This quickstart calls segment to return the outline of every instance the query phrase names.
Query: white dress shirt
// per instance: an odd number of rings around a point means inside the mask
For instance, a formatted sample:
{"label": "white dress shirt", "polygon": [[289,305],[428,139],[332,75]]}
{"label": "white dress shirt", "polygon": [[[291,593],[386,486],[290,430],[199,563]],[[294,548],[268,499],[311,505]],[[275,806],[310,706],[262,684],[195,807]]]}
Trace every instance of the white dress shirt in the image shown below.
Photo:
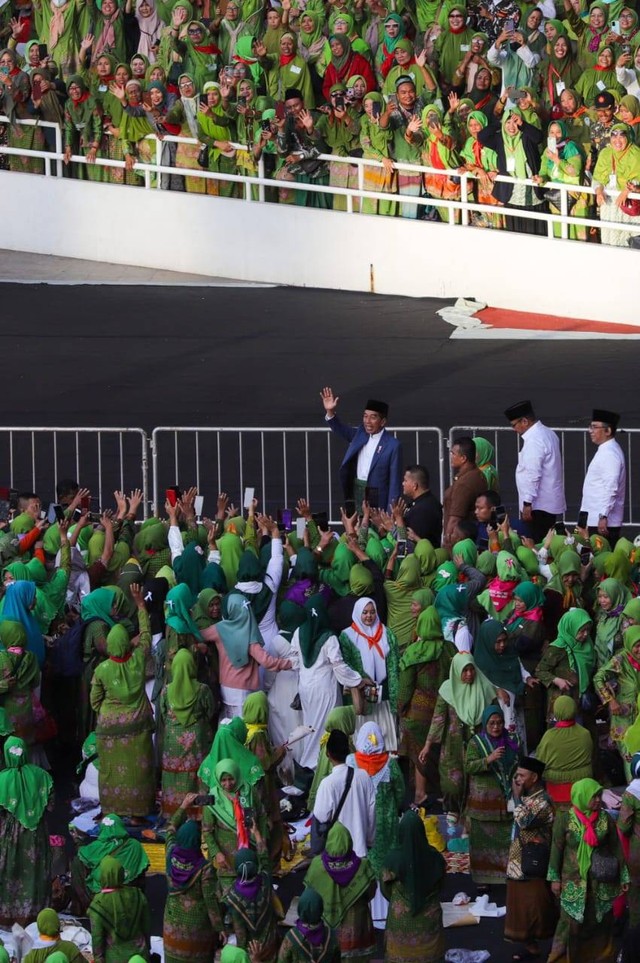
{"label": "white dress shirt", "polygon": [[543,425],[540,421],[536,421],[522,436],[522,447],[520,451],[516,471],[516,482],[521,510],[524,502],[530,503],[533,509],[555,514],[563,514],[566,508],[563,471],[559,440],[555,432]]}
{"label": "white dress shirt", "polygon": [[361,481],[367,481],[373,459],[381,438],[382,430],[376,434],[370,436],[368,441],[358,453],[356,475],[357,479]]}
{"label": "white dress shirt", "polygon": [[606,516],[609,527],[618,527],[623,523],[626,488],[626,471],[624,454],[616,439],[612,438],[598,446],[596,453],[588,467],[583,486],[581,510],[588,512],[588,526],[598,526],[599,516]]}
{"label": "white dress shirt", "polygon": [[[339,816],[339,822],[347,828],[352,836],[354,853],[361,858],[366,856],[369,849],[375,841],[375,803],[376,795],[373,781],[363,769],[355,768],[353,772],[353,780]],[[334,766],[330,774],[321,781],[317,792],[313,813],[319,822],[329,822],[336,811],[345,786],[349,767],[345,764],[339,764]]]}

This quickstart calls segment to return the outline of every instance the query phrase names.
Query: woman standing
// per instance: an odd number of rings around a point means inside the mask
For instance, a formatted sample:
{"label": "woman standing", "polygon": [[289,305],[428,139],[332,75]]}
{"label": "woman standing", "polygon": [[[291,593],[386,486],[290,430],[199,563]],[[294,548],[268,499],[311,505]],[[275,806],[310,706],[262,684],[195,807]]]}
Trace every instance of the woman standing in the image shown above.
{"label": "woman standing", "polygon": [[193,804],[196,793],[188,793],[172,817],[166,833],[167,882],[168,888],[164,914],[163,939],[166,963],[212,963],[218,943],[218,935],[223,929],[222,917],[217,897],[217,880],[214,866],[202,855],[200,825],[194,820],[187,820],[187,811]]}
{"label": "woman standing", "polygon": [[625,735],[636,720],[638,712],[637,704],[640,693],[640,626],[632,626],[623,633],[623,651],[616,654],[594,675],[594,687],[603,703],[608,706],[610,722],[609,729],[609,738],[617,748],[625,764],[625,770],[628,778],[630,774],[628,769],[631,756],[625,744]]}
{"label": "woman standing", "polygon": [[111,629],[107,637],[107,660],[97,667],[92,680],[90,698],[92,707],[97,714],[96,735],[100,760],[99,783],[101,804],[106,809],[139,821],[153,811],[155,799],[155,775],[152,744],[153,714],[145,691],[146,671],[146,659],[151,643],[150,621],[139,585],[132,585],[130,590],[137,607],[140,632],[134,648],[124,626],[118,624]]}
{"label": "woman standing", "polygon": [[416,812],[409,810],[402,817],[399,828],[399,846],[387,855],[382,876],[382,890],[390,905],[385,934],[385,960],[389,963],[420,963],[426,959],[431,963],[444,963],[445,945],[440,902],[440,891],[445,872],[445,860],[427,841],[422,821]]}
{"label": "woman standing", "polygon": [[[567,126],[563,120],[554,120],[548,127],[547,147],[543,151],[539,174],[536,180],[539,184],[550,181],[578,186],[581,184],[584,165],[584,158],[578,145],[569,139]],[[587,217],[589,197],[578,191],[566,192],[567,200],[567,212],[570,217]],[[551,213],[561,213],[561,193],[553,188],[546,192]],[[567,227],[567,235],[569,239],[586,240],[587,229],[570,223]],[[553,224],[554,237],[562,237],[562,225],[557,222]],[[561,36],[560,41],[567,42]]]}
{"label": "woman standing", "polygon": [[440,687],[449,676],[450,665],[456,650],[451,642],[445,642],[442,636],[440,619],[434,606],[430,605],[419,614],[416,628],[417,639],[408,646],[401,658],[399,669],[398,708],[401,730],[401,753],[406,755],[414,766],[415,780],[414,802],[417,806],[424,802],[429,791],[434,792],[439,784],[437,762],[431,753],[422,764],[419,759],[420,751],[426,742]]}
{"label": "woman standing", "polygon": [[595,654],[593,645],[589,637],[592,627],[591,617],[582,609],[570,609],[559,621],[557,638],[546,650],[538,666],[537,677],[547,690],[547,720],[551,723],[553,706],[557,697],[564,694],[569,695],[579,703],[581,698],[589,688],[595,666]]}
{"label": "woman standing", "polygon": [[584,963],[613,963],[616,951],[613,936],[613,900],[628,888],[629,876],[614,821],[602,808],[602,786],[593,779],[582,779],[572,786],[570,811],[558,813],[555,818],[548,876],[554,894],[560,898],[560,917],[554,936],[548,963],[577,959]]}
{"label": "woman standing", "polygon": [[284,842],[284,836],[276,776],[276,769],[286,755],[288,746],[282,745],[276,748],[272,745],[268,731],[269,715],[269,705],[265,692],[257,692],[248,696],[243,707],[243,719],[247,727],[246,747],[257,757],[264,771],[264,778],[259,784],[264,791],[263,802],[268,816],[270,851],[274,869],[278,867]]}
{"label": "woman standing", "polygon": [[210,859],[217,873],[220,897],[224,894],[236,876],[234,859],[237,851],[251,846],[258,851],[260,862],[266,866],[268,859],[266,849],[267,841],[267,819],[259,796],[253,786],[242,781],[241,768],[231,759],[223,759],[216,765],[210,789],[214,797],[214,802],[203,809],[202,828]]}
{"label": "woman standing", "polygon": [[592,777],[593,741],[590,732],[575,721],[577,710],[576,702],[570,697],[565,695],[557,697],[553,706],[555,721],[554,727],[545,732],[536,749],[536,758],[545,765],[544,775],[547,793],[556,806],[567,806],[570,802],[571,786],[578,780]]}
{"label": "woman standing", "polygon": [[623,611],[626,604],[630,599],[630,591],[615,578],[605,578],[597,587],[597,606],[595,620],[595,638],[594,643],[598,670],[603,668],[614,655],[618,654],[622,646],[624,622]]}
{"label": "woman standing", "polygon": [[500,621],[488,619],[480,625],[474,652],[477,666],[491,683],[507,693],[508,701],[499,700],[503,712],[505,725],[512,732],[516,732],[520,743],[524,746],[526,739],[522,698],[526,687],[532,688],[540,683],[524,669],[515,647],[508,637],[507,631]]}
{"label": "woman standing", "polygon": [[464,804],[466,785],[464,767],[464,757],[466,745],[481,722],[485,708],[497,698],[498,691],[476,667],[474,659],[470,654],[457,653],[451,663],[449,679],[441,685],[427,739],[419,755],[420,761],[424,766],[432,745],[441,745],[439,765],[441,788],[445,798],[445,809],[461,814]]}
{"label": "woman standing", "polygon": [[0,642],[4,648],[0,650],[0,704],[5,711],[6,721],[13,733],[24,740],[27,746],[35,744],[35,725],[34,721],[32,695],[40,682],[40,671],[35,653],[27,651],[27,635],[23,625],[19,622],[5,621],[0,623]]}
{"label": "woman standing", "polygon": [[186,793],[198,790],[198,770],[211,744],[213,736],[214,704],[210,688],[196,679],[197,672],[194,657],[188,649],[178,649],[171,666],[171,681],[163,690],[160,701],[160,711],[163,724],[162,765],[162,815],[168,818],[180,805]]}
{"label": "woman standing", "polygon": [[388,559],[384,586],[388,608],[386,625],[393,632],[397,640],[400,652],[412,641],[414,636],[415,618],[412,611],[413,594],[422,587],[420,559],[413,555],[407,555],[401,562],[395,579],[391,578],[396,560],[396,549]]}
{"label": "woman standing", "polygon": [[[513,615],[506,621],[505,626],[510,640],[514,645],[522,666],[526,672],[535,677],[545,642],[544,608],[545,596],[540,586],[529,581],[520,583],[513,591],[514,606]],[[533,747],[537,745],[545,729],[546,694],[543,685],[534,686],[526,685],[523,695],[523,711],[526,736],[526,745]]]}
{"label": "woman standing", "polygon": [[469,845],[472,880],[480,886],[503,883],[506,874],[508,853],[512,830],[513,817],[506,807],[511,797],[511,782],[517,766],[518,742],[505,731],[504,715],[500,707],[489,705],[482,714],[482,731],[472,737],[467,747],[465,759],[465,769],[469,783],[466,814],[469,819]]}
{"label": "woman standing", "polygon": [[[599,218],[604,221],[631,224],[640,224],[639,202],[627,199],[630,192],[637,192],[640,187],[640,147],[635,145],[632,129],[625,124],[615,122],[610,129],[610,143],[599,152],[593,175],[593,184],[597,189],[596,200],[599,210]],[[602,227],[601,232],[602,243],[618,246],[627,246],[627,242],[632,232]],[[615,181],[615,190],[622,192],[616,197],[610,197],[605,191],[605,185],[611,188]]]}
{"label": "woman standing", "polygon": [[623,845],[625,849],[626,860],[630,875],[630,885],[627,895],[629,911],[629,926],[631,930],[637,928],[640,923],[640,753],[636,753],[630,762],[631,779],[622,797],[617,826],[618,831],[623,838]]}
{"label": "woman standing", "polygon": [[140,954],[145,960],[149,959],[150,914],[146,897],[139,888],[125,885],[125,874],[123,866],[116,858],[108,856],[102,860],[99,869],[102,891],[95,896],[88,909],[92,939],[92,952],[95,963],[127,963],[133,955]]}
{"label": "woman standing", "polygon": [[305,602],[306,620],[293,636],[292,645],[293,657],[300,660],[299,690],[304,724],[312,726],[315,731],[304,740],[304,749],[301,759],[301,766],[313,769],[317,765],[321,737],[327,715],[341,701],[337,684],[353,688],[359,687],[363,682],[363,677],[349,666],[343,658],[338,640],[331,630],[328,614],[321,595],[317,595]]}
{"label": "woman standing", "polygon": [[[379,161],[383,167],[365,166],[363,172],[363,186],[365,190],[393,194],[396,189],[396,177],[390,152],[390,145],[393,138],[392,131],[388,128],[384,129],[380,127],[379,119],[384,107],[384,99],[380,93],[373,91],[366,93],[363,99],[364,113],[361,118],[360,127],[360,145],[363,150],[363,157]],[[396,204],[391,200],[387,201],[363,198],[362,203],[362,213],[395,216]]]}
{"label": "woman standing", "polygon": [[49,897],[51,854],[45,813],[50,803],[53,784],[51,776],[44,770],[27,762],[27,747],[22,739],[10,736],[4,744],[4,769],[0,774],[0,926],[10,928],[15,922],[24,927],[46,906]]}
{"label": "woman standing", "polygon": [[257,957],[265,963],[270,963],[275,960],[278,942],[277,925],[278,921],[270,875],[266,872],[259,872],[258,856],[252,849],[240,847],[235,855],[234,862],[236,874],[235,883],[225,892],[224,899],[229,911],[238,946],[246,950],[255,945]]}
{"label": "woman standing", "polygon": [[382,731],[387,751],[397,751],[396,725],[399,653],[397,641],[394,634],[384,626],[380,619],[373,599],[365,597],[358,600],[354,605],[351,625],[341,633],[339,641],[342,653],[348,665],[361,676],[369,678],[374,684],[374,691],[365,701],[365,713],[356,717],[356,732],[368,721],[374,721]]}
{"label": "woman standing", "polygon": [[339,944],[333,932],[323,921],[323,913],[324,909],[322,897],[312,889],[306,888],[300,897],[298,905],[298,918],[295,924],[286,934],[278,954],[278,963],[340,963],[341,955]]}
{"label": "woman standing", "polygon": [[319,893],[323,901],[323,919],[330,928],[335,931],[342,957],[366,963],[371,959],[376,946],[376,938],[371,917],[370,905],[377,888],[374,871],[368,859],[358,857],[353,850],[350,831],[338,821],[332,826],[327,835],[325,848],[322,854],[313,858],[304,880],[305,886]]}

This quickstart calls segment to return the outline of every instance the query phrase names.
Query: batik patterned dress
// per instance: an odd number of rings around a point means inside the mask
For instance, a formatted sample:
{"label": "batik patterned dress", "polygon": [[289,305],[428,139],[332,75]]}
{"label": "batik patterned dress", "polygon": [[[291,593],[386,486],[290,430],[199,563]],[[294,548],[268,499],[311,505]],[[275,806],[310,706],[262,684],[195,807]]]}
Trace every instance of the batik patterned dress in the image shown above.
{"label": "batik patterned dress", "polygon": [[166,686],[160,696],[160,709],[163,725],[162,769],[162,811],[164,816],[171,816],[181,804],[184,797],[187,793],[199,791],[199,782],[197,774],[200,765],[210,749],[213,737],[212,721],[214,713],[214,705],[212,693],[206,685],[199,684],[198,699],[193,713],[195,720],[192,724],[185,726],[180,723],[174,711],[169,704]]}

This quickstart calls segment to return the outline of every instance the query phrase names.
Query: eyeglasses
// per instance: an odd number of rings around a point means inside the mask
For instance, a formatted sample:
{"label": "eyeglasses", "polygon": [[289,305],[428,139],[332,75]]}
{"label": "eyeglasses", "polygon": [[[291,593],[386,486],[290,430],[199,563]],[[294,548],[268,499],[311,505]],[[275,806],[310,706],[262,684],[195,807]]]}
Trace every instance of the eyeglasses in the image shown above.
{"label": "eyeglasses", "polygon": [[190,82],[182,82],[184,83],[180,83],[179,86],[181,88],[193,87],[193,84]]}
{"label": "eyeglasses", "polygon": [[592,431],[601,430],[605,430],[607,426],[603,425],[605,424],[600,424],[592,423],[589,426],[589,430]]}

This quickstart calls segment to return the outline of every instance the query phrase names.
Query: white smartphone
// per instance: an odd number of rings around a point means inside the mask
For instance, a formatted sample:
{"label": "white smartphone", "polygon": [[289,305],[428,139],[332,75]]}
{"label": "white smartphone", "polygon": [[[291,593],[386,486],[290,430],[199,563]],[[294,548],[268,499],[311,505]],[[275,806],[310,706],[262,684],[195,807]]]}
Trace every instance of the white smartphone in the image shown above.
{"label": "white smartphone", "polygon": [[547,139],[547,146],[548,150],[555,153],[557,146],[557,141],[555,137],[549,136]]}
{"label": "white smartphone", "polygon": [[202,514],[204,498],[202,495],[196,495],[194,501],[194,507],[196,515],[198,518],[202,517]]}
{"label": "white smartphone", "polygon": [[296,519],[296,535],[301,542],[304,538],[304,534],[306,529],[306,520],[303,516]]}
{"label": "white smartphone", "polygon": [[243,506],[245,510],[251,508],[255,493],[255,488],[251,487],[246,487],[244,491],[244,495]]}

